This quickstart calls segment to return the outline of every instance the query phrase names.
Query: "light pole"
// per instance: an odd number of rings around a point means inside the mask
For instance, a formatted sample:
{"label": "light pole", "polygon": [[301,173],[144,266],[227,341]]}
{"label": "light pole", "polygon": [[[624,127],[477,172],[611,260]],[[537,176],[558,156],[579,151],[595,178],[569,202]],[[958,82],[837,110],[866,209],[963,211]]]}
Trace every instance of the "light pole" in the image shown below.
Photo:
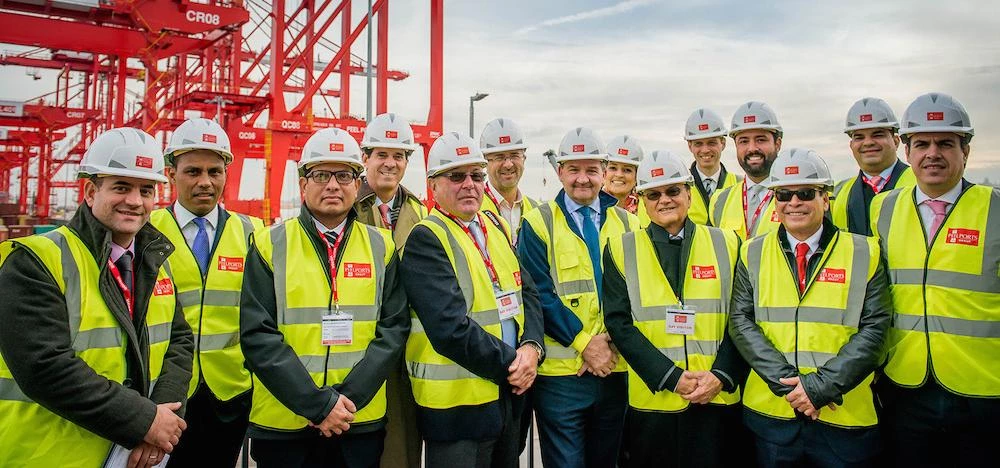
{"label": "light pole", "polygon": [[481,100],[485,98],[490,94],[486,93],[480,93],[478,92],[470,97],[469,124],[469,134],[470,138],[474,138],[474,103]]}

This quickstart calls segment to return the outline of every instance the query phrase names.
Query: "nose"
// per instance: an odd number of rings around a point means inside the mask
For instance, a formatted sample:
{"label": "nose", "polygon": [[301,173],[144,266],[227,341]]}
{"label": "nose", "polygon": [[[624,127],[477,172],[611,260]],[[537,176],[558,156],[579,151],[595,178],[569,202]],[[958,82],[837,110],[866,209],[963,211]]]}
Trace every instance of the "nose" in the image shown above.
{"label": "nose", "polygon": [[142,205],[142,196],[139,188],[137,187],[131,190],[126,194],[125,198],[125,202],[128,206],[135,207]]}

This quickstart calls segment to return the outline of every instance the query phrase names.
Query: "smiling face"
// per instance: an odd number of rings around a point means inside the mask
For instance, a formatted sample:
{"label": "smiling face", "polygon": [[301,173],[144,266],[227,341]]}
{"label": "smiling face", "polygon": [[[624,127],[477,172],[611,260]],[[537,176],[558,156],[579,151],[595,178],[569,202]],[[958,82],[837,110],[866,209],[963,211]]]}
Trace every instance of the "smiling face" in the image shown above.
{"label": "smiling face", "polygon": [[889,167],[895,162],[897,157],[896,152],[901,139],[889,128],[858,129],[850,133],[850,148],[860,168],[868,174],[877,174]]}
{"label": "smiling face", "polygon": [[223,158],[218,154],[212,151],[198,149],[174,157],[175,167],[167,167],[167,175],[170,181],[176,188],[178,202],[186,209],[197,216],[205,216],[215,208],[223,192],[226,181],[226,167]]}
{"label": "smiling face", "polygon": [[701,172],[707,175],[715,174],[719,170],[721,155],[724,150],[726,145],[726,141],[724,137],[712,137],[696,140],[688,141],[688,146],[690,151],[694,157],[697,165]]}
{"label": "smiling face", "polygon": [[510,150],[512,151],[495,152],[485,156],[488,162],[486,169],[491,185],[502,192],[512,190],[516,190],[524,171],[525,155],[523,150]]}
{"label": "smiling face", "polygon": [[363,156],[363,161],[366,171],[366,181],[376,193],[394,193],[403,178],[408,162],[407,152],[401,149],[383,148],[372,148],[370,153],[366,152]]}
{"label": "smiling face", "polygon": [[816,189],[820,191],[812,200],[804,201],[800,199],[798,195],[793,195],[790,201],[784,202],[775,199],[777,216],[789,234],[801,241],[806,239],[817,231],[823,223],[824,214],[829,208],[829,197],[824,187],[809,185],[794,185],[796,186],[779,187],[775,190],[797,191],[803,189]]}
{"label": "smiling face", "polygon": [[738,133],[734,138],[736,146],[737,160],[750,179],[758,183],[768,176],[771,166],[776,158],[781,146],[781,139],[771,132],[763,129],[753,129]]}
{"label": "smiling face", "polygon": [[[360,185],[360,180],[356,178],[346,184],[339,183],[336,177],[332,177],[325,183],[320,183],[308,177],[299,177],[299,183],[304,203],[311,213],[321,222],[329,228],[333,228],[340,224],[352,208],[357,196]],[[350,166],[340,163],[322,163],[308,168],[307,175],[316,171],[327,171],[334,173],[345,171],[354,172]]]}
{"label": "smiling face", "polygon": [[906,147],[907,161],[911,166],[919,187],[926,194],[932,197],[936,197],[942,195],[959,183],[963,176],[970,149],[969,144],[963,144],[961,135],[941,132],[939,133],[920,133],[912,134]]}
{"label": "smiling face", "polygon": [[599,160],[578,160],[574,161],[568,161],[560,164],[557,171],[558,176],[568,196],[578,204],[583,205],[589,205],[597,198],[602,187],[606,173],[606,163]]}
{"label": "smiling face", "polygon": [[619,162],[609,162],[607,166],[605,181],[603,189],[620,200],[626,197],[632,192],[636,185],[636,166]]}
{"label": "smiling face", "polygon": [[146,223],[154,206],[156,190],[156,183],[149,180],[128,177],[109,176],[85,181],[84,199],[98,221],[111,231],[113,241],[124,248],[130,245],[134,237]]}
{"label": "smiling face", "polygon": [[[652,222],[666,229],[674,235],[682,228],[691,205],[691,195],[690,188],[685,182],[644,190],[642,198],[645,208]],[[658,199],[651,201],[650,196],[654,193],[659,193]],[[667,195],[675,192],[674,196]]]}
{"label": "smiling face", "polygon": [[[483,172],[482,166],[475,164],[471,164],[451,169],[444,173],[428,179],[428,185],[431,189],[435,200],[442,210],[466,221],[471,221],[481,207],[485,186],[485,180],[478,182],[474,181],[468,174],[476,172]],[[465,174],[461,181],[455,182],[451,181],[449,175]]]}

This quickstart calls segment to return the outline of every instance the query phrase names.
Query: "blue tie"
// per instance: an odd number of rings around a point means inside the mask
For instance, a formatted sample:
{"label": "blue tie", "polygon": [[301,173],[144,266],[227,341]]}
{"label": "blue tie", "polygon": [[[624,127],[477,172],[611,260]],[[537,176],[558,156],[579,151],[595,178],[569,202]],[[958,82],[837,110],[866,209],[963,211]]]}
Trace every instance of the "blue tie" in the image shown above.
{"label": "blue tie", "polygon": [[601,297],[602,287],[602,269],[600,247],[600,239],[598,230],[591,215],[596,212],[589,206],[583,206],[576,211],[583,216],[582,225],[583,236],[593,267],[598,297]]}
{"label": "blue tie", "polygon": [[193,243],[192,248],[194,255],[200,266],[203,273],[207,272],[210,258],[210,251],[208,234],[206,228],[206,219],[202,217],[197,217],[192,220],[199,227]]}

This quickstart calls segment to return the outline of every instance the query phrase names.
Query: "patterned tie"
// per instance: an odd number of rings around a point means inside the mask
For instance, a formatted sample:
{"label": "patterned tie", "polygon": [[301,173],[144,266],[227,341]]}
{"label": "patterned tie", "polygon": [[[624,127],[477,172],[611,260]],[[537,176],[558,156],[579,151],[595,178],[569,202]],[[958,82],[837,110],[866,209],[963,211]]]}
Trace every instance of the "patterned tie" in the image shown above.
{"label": "patterned tie", "polygon": [[711,196],[715,187],[714,186],[714,180],[710,178],[706,178],[705,180],[704,178],[704,185],[706,193],[710,196]]}
{"label": "patterned tie", "polygon": [[922,203],[926,205],[931,209],[934,215],[927,240],[929,246],[930,245],[944,220],[947,213],[947,210],[949,203],[945,201],[928,199]]}
{"label": "patterned tie", "polygon": [[390,212],[390,208],[388,204],[382,203],[384,204],[379,205],[378,208],[381,215],[382,221],[385,227],[389,229],[393,228],[389,213]]}
{"label": "patterned tie", "polygon": [[324,235],[327,241],[331,246],[336,244],[337,239],[339,236],[337,232],[332,230],[324,232]]}
{"label": "patterned tie", "polygon": [[[123,255],[120,256],[118,260],[114,262],[122,278],[122,281],[127,289],[134,295],[133,288],[133,253],[127,250]],[[132,312],[132,307],[130,304],[129,309],[131,315]]]}
{"label": "patterned tie", "polygon": [[602,267],[600,253],[600,239],[598,230],[591,215],[596,212],[589,206],[583,206],[576,211],[583,216],[582,225],[583,236],[593,267],[598,297],[601,297],[602,291]]}
{"label": "patterned tie", "polygon": [[746,211],[746,220],[747,232],[753,232],[753,229],[757,220],[754,216],[755,212],[761,201],[761,195],[764,189],[763,185],[757,184],[750,188],[750,197],[748,201],[748,205]]}
{"label": "patterned tie", "polygon": [[870,186],[874,193],[878,194],[882,188],[882,184],[883,178],[877,175],[876,176],[872,176],[865,178],[866,184]]}
{"label": "patterned tie", "polygon": [[202,217],[197,217],[192,220],[197,225],[198,230],[193,242],[192,250],[202,272],[207,272],[210,256],[209,238],[206,228],[206,219]]}
{"label": "patterned tie", "polygon": [[804,242],[797,244],[795,253],[796,255],[796,264],[800,295],[804,292],[806,285],[807,262],[807,258],[806,256],[809,250],[809,245]]}

